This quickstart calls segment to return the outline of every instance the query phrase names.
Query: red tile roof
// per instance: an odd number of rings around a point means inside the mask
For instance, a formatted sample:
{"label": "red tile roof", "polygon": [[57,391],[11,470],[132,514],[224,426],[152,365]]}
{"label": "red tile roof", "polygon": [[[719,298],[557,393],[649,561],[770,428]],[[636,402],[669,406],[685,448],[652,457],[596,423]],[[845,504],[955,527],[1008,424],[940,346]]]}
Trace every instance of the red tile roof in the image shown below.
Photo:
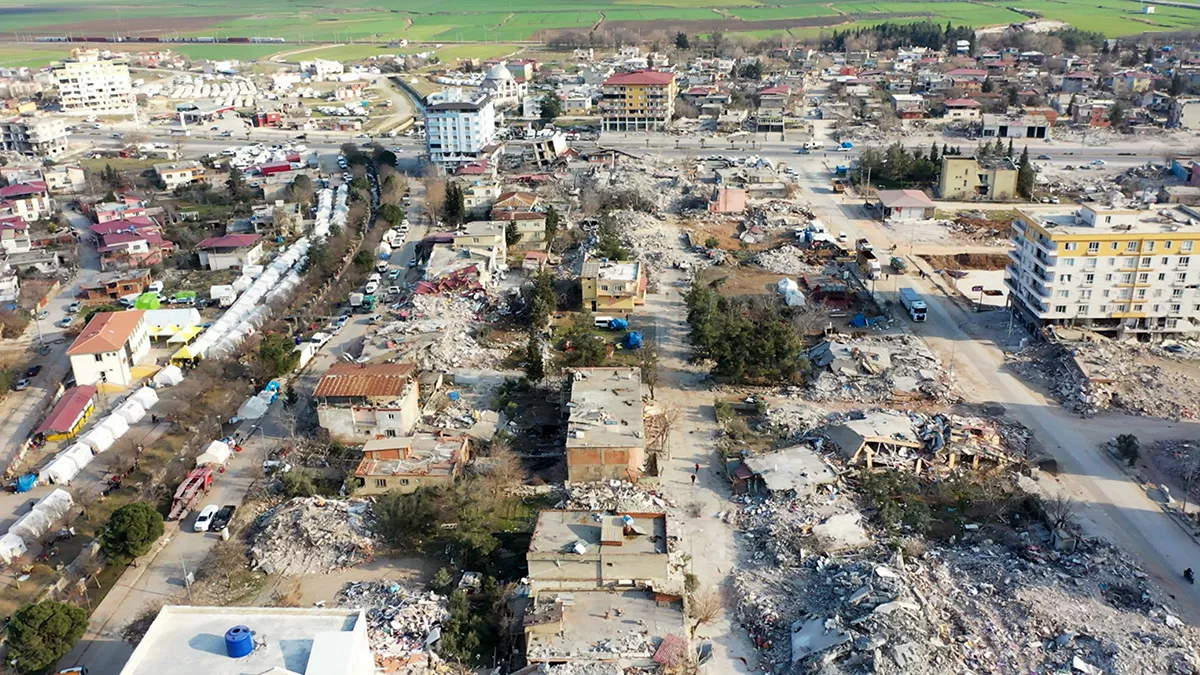
{"label": "red tile roof", "polygon": [[982,104],[973,99],[963,98],[957,99],[949,99],[944,102],[945,107],[981,107]]}
{"label": "red tile roof", "polygon": [[21,183],[0,187],[0,198],[4,198],[9,199],[13,198],[39,194],[44,194],[48,192],[47,184],[41,180],[27,183]]}
{"label": "red tile roof", "polygon": [[27,229],[28,225],[22,218],[18,216],[0,219],[0,229],[4,229],[23,230]]}
{"label": "red tile roof", "polygon": [[604,81],[604,86],[645,85],[667,85],[675,79],[674,73],[651,70],[640,70],[634,72],[614,74]]}
{"label": "red tile roof", "polygon": [[157,230],[158,225],[153,219],[147,216],[135,216],[130,218],[110,221],[102,224],[90,225],[90,229],[95,233],[102,236],[119,232],[126,232],[137,231],[151,228]]}
{"label": "red tile roof", "polygon": [[92,400],[97,390],[95,386],[89,385],[82,385],[67,390],[54,407],[35,433],[43,434],[54,432],[70,432],[75,424]]}
{"label": "red tile roof", "polygon": [[67,355],[91,354],[120,351],[144,316],[144,310],[128,310],[119,312],[105,312],[94,315],[84,329],[67,351]]}
{"label": "red tile roof", "polygon": [[944,73],[948,76],[968,76],[983,77],[987,75],[987,70],[981,69],[957,68]]}
{"label": "red tile roof", "polygon": [[198,243],[196,248],[201,249],[224,248],[233,248],[250,247],[257,243],[262,237],[257,234],[232,234],[219,237],[212,237],[205,239]]}
{"label": "red tile roof", "polygon": [[415,365],[410,363],[359,364],[351,363],[337,363],[330,367],[317,386],[313,395],[317,397],[381,397],[402,395],[416,369]]}

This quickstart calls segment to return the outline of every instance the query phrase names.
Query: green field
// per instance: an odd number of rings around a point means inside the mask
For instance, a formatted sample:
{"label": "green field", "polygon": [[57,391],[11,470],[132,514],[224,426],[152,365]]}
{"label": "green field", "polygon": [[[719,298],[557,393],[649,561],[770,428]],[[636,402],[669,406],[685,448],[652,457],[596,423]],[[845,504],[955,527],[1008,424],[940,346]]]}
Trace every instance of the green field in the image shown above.
{"label": "green field", "polygon": [[[18,39],[38,35],[101,35],[268,36],[286,38],[289,42],[389,40],[403,38],[414,41],[449,42],[541,42],[548,30],[588,31],[597,24],[618,23],[647,35],[659,31],[669,33],[685,21],[694,34],[722,30],[728,34],[812,36],[822,28],[806,24],[803,20],[844,15],[844,23],[930,18],[978,27],[1026,20],[1014,8],[1037,11],[1047,18],[1115,36],[1162,30],[1200,29],[1200,8],[1156,6],[1154,15],[1141,14],[1142,4],[1133,0],[1013,0],[1013,4],[990,1],[940,0],[569,0],[457,0],[439,5],[413,0],[292,0],[285,4],[272,0],[248,0],[234,4],[215,0],[166,0],[147,6],[97,5],[90,0],[58,0],[46,4],[23,0],[0,0],[0,39],[9,34]],[[0,52],[0,58],[36,63],[42,55]],[[363,53],[354,44],[342,51],[352,59]],[[249,58],[261,52],[238,48],[237,58]]]}

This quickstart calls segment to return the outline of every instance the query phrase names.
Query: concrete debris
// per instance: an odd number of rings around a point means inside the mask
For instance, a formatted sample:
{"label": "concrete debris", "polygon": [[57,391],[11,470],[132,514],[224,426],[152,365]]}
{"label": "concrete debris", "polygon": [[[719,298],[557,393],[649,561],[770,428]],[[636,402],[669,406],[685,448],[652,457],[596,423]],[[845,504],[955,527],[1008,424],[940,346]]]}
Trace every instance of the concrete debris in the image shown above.
{"label": "concrete debris", "polygon": [[293,498],[269,510],[259,517],[251,539],[250,554],[254,566],[266,572],[290,576],[327,573],[359,564],[371,558],[377,543],[371,530],[373,524],[370,502],[360,499],[339,500],[315,498]]}
{"label": "concrete debris", "polygon": [[564,482],[561,489],[561,499],[555,509],[578,509],[594,511],[607,511],[635,513],[660,512],[669,507],[674,507],[675,503],[661,493],[645,486],[617,480],[611,480],[603,482]]}
{"label": "concrete debris", "polygon": [[809,350],[808,357],[815,370],[804,391],[804,398],[814,401],[847,401],[863,403],[876,403],[922,399],[949,402],[959,399],[950,375],[942,367],[940,361],[918,337],[904,334],[832,339]]}
{"label": "concrete debris", "polygon": [[1196,355],[1193,346],[1179,343],[1151,346],[1117,342],[1089,334],[1093,341],[1068,342],[1060,340],[1050,340],[1029,346],[1012,356],[1010,363],[1023,377],[1046,386],[1065,407],[1086,417],[1111,408],[1133,414],[1173,419],[1193,419],[1200,411],[1200,364],[1190,358]]}
{"label": "concrete debris", "polygon": [[754,263],[765,270],[775,273],[793,275],[813,275],[822,273],[823,267],[808,263],[809,256],[803,249],[790,245],[786,245],[779,248],[763,251],[755,256]]}
{"label": "concrete debris", "polygon": [[439,661],[432,648],[440,636],[440,626],[449,616],[446,597],[431,591],[420,591],[392,581],[376,581],[349,584],[339,592],[337,602],[339,606],[365,609],[368,624],[367,635],[378,666],[384,672],[413,674],[430,672],[429,668]]}
{"label": "concrete debris", "polygon": [[486,318],[484,314],[490,306],[486,296],[482,298],[435,295],[414,295],[412,299],[411,309],[407,310],[407,320],[395,321],[381,327],[375,335],[387,342],[380,346],[389,349],[402,360],[414,362],[422,370],[444,371],[456,368],[496,368],[516,345],[501,347],[486,347],[479,342],[474,333]]}
{"label": "concrete debris", "polygon": [[[1081,663],[1102,673],[1198,672],[1191,656],[1200,643],[1200,632],[1176,619],[1163,605],[1167,601],[1140,570],[1113,547],[1100,543],[1083,543],[1072,553],[1054,552],[1038,534],[1022,533],[1006,546],[979,532],[968,532],[956,545],[928,545],[924,553],[911,559],[879,546],[862,550],[852,559],[831,558],[814,552],[782,558],[772,554],[781,538],[804,542],[798,533],[757,536],[758,528],[746,532],[761,554],[734,573],[736,616],[764,656],[764,666],[776,673],[875,673],[917,675],[948,673],[1089,672]],[[836,494],[828,500],[746,505],[742,519],[761,528],[784,512],[792,522],[812,518],[840,501]]]}
{"label": "concrete debris", "polygon": [[1187,499],[1189,503],[1196,503],[1200,495],[1200,456],[1200,441],[1159,441],[1142,448],[1158,471],[1174,479],[1178,487],[1171,489],[1172,494],[1177,488],[1181,494],[1185,485],[1191,487]]}

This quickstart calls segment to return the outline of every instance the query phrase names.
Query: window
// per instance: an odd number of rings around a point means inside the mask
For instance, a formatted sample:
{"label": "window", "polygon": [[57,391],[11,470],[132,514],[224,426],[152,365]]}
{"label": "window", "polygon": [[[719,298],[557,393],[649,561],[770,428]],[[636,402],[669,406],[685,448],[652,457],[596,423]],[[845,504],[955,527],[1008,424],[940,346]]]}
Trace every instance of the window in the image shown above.
{"label": "window", "polygon": [[1138,265],[1138,257],[1128,257],[1123,259],[1123,266],[1129,268],[1136,268]]}
{"label": "window", "polygon": [[94,361],[99,362],[103,361],[103,354],[97,353],[98,354],[94,354]]}
{"label": "window", "polygon": [[1187,273],[1181,272],[1182,273],[1177,273],[1176,277],[1176,281],[1180,283],[1186,282],[1187,278]]}
{"label": "window", "polygon": [[1157,276],[1157,280],[1160,281],[1165,281],[1166,277],[1166,273],[1159,273]]}
{"label": "window", "polygon": [[396,430],[394,429],[387,429],[384,434],[388,437],[395,437],[396,435]]}
{"label": "window", "polygon": [[1169,264],[1169,258],[1164,256],[1160,258],[1160,263],[1161,265],[1165,265]]}
{"label": "window", "polygon": [[1098,262],[1096,258],[1088,258],[1084,261],[1087,268],[1093,268],[1097,267],[1097,262]]}
{"label": "window", "polygon": [[1149,273],[1138,273],[1138,283],[1145,283],[1149,281]]}
{"label": "window", "polygon": [[1120,245],[1119,242],[1112,242],[1110,247],[1112,251],[1118,250]]}
{"label": "window", "polygon": [[1064,249],[1068,251],[1073,251],[1077,249],[1077,242],[1066,242],[1064,245]]}
{"label": "window", "polygon": [[1172,292],[1172,297],[1177,298],[1182,297],[1183,295],[1183,289],[1173,289]]}
{"label": "window", "polygon": [[1092,296],[1092,290],[1088,289],[1080,290],[1080,299],[1090,299]]}
{"label": "window", "polygon": [[387,488],[387,480],[384,478],[376,478],[375,481],[375,486],[379,488]]}
{"label": "window", "polygon": [[1100,305],[1099,308],[1099,312],[1102,313],[1106,313],[1110,310],[1108,305]]}
{"label": "window", "polygon": [[400,484],[406,486],[410,484],[410,479],[404,478],[405,479],[400,479]]}
{"label": "window", "polygon": [[1062,265],[1065,267],[1070,267],[1074,266],[1074,262],[1075,262],[1074,258],[1066,258],[1062,260]]}
{"label": "window", "polygon": [[1058,279],[1064,282],[1071,282],[1072,280],[1072,275],[1070,274],[1060,274]]}
{"label": "window", "polygon": [[1132,296],[1132,289],[1126,288],[1120,290],[1119,297],[1123,299],[1130,299]]}
{"label": "window", "polygon": [[1179,313],[1181,310],[1181,305],[1177,304],[1174,304],[1170,305],[1170,312],[1175,313]]}
{"label": "window", "polygon": [[1133,278],[1131,273],[1122,273],[1120,279],[1121,283],[1131,283]]}
{"label": "window", "polygon": [[1191,240],[1187,240],[1182,242],[1181,241],[1180,252],[1190,252],[1193,250],[1193,246],[1194,242]]}
{"label": "window", "polygon": [[1181,256],[1179,259],[1179,266],[1190,266],[1190,256]]}
{"label": "window", "polygon": [[1084,284],[1090,284],[1094,282],[1095,274],[1091,273],[1086,273],[1084,276]]}
{"label": "window", "polygon": [[1141,266],[1146,267],[1151,266],[1152,262],[1152,258],[1148,257],[1143,257],[1141,260]]}
{"label": "window", "polygon": [[1140,304],[1137,304],[1133,306],[1133,311],[1137,312],[1141,312],[1144,311],[1144,305]]}
{"label": "window", "polygon": [[1139,299],[1145,299],[1147,295],[1147,289],[1137,289],[1136,297]]}
{"label": "window", "polygon": [[1164,242],[1164,248],[1167,249],[1171,249],[1173,245],[1173,242],[1168,240]]}
{"label": "window", "polygon": [[1066,313],[1067,311],[1067,306],[1065,305],[1056,305],[1054,309],[1055,314],[1056,313]]}
{"label": "window", "polygon": [[1163,289],[1155,289],[1153,295],[1153,297],[1161,297],[1163,294]]}
{"label": "window", "polygon": [[1106,260],[1109,267],[1114,267],[1117,265],[1118,259],[1114,257],[1111,257]]}
{"label": "window", "polygon": [[[1155,247],[1155,241],[1148,241],[1144,243],[1144,250],[1148,252],[1154,251]],[[1148,262],[1144,264],[1149,264]]]}
{"label": "window", "polygon": [[1088,247],[1088,253],[1098,253],[1100,246],[1100,242],[1089,242]]}
{"label": "window", "polygon": [[1111,292],[1109,289],[1105,289],[1103,290],[1102,291],[1102,297],[1106,298],[1111,296]]}
{"label": "window", "polygon": [[1067,290],[1060,290],[1056,292],[1056,296],[1061,298],[1065,298],[1069,297],[1069,291]]}

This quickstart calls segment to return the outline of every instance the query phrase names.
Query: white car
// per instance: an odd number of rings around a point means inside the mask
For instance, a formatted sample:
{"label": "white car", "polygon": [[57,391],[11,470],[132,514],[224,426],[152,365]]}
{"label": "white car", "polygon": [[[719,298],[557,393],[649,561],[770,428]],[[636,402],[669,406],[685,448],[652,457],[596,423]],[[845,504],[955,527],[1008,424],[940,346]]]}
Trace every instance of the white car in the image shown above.
{"label": "white car", "polygon": [[211,504],[204,507],[197,515],[194,525],[194,532],[207,532],[211,523],[219,508],[216,504]]}
{"label": "white car", "polygon": [[322,332],[316,332],[310,338],[310,342],[314,344],[318,347],[322,346],[330,340],[332,336]]}
{"label": "white car", "polygon": [[393,281],[399,279],[403,270],[397,269],[393,269],[388,275],[388,279]]}
{"label": "white car", "polygon": [[374,294],[378,290],[379,286],[379,282],[375,281],[370,281],[365,285],[364,290],[365,294],[369,295]]}

